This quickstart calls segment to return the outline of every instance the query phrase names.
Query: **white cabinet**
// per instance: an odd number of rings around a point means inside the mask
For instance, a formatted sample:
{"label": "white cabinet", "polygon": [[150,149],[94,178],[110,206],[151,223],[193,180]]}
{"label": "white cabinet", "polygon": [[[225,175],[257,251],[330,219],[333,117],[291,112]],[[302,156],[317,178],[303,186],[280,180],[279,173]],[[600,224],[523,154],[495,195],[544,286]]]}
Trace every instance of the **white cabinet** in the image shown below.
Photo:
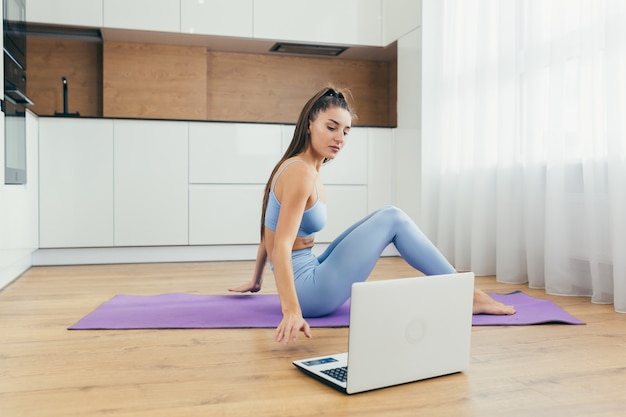
{"label": "white cabinet", "polygon": [[393,130],[386,128],[368,128],[367,179],[367,207],[370,212],[393,203],[395,194],[394,168],[393,163],[395,145],[394,140]]}
{"label": "white cabinet", "polygon": [[[294,125],[218,123],[140,120],[115,120],[60,118],[40,118],[40,248],[220,245],[258,244],[263,191],[268,177],[291,139]],[[394,135],[392,129],[354,127],[351,132],[347,144],[336,160],[323,167],[321,172],[328,204],[328,225],[317,236],[318,243],[330,242],[351,225],[373,210],[394,202]]]}
{"label": "white cabinet", "polygon": [[65,118],[40,118],[39,129],[40,241],[40,247],[92,247],[113,245],[113,121],[107,120],[73,119]]}
{"label": "white cabinet", "polygon": [[322,43],[371,46],[385,46],[421,25],[421,0],[322,0],[312,3],[288,0],[56,0],[27,0],[26,5],[26,19],[30,22],[90,27],[139,30],[275,40],[311,43]]}
{"label": "white cabinet", "polygon": [[181,0],[181,32],[204,35],[213,35],[252,38],[253,8],[253,0],[206,1],[190,0]]}
{"label": "white cabinet", "polygon": [[274,166],[281,156],[281,129],[279,125],[224,123],[189,123],[189,150],[190,166],[189,183],[218,183],[239,184],[243,183],[264,184]]}
{"label": "white cabinet", "polygon": [[281,137],[281,126],[275,125],[223,123],[190,123],[189,156],[190,160],[189,197],[190,201],[189,242],[192,245],[225,244],[254,244],[259,242],[259,227],[264,186],[274,166],[282,156]]}
{"label": "white cabinet", "polygon": [[[320,243],[329,242],[333,240],[346,229],[366,215],[373,208],[369,206],[369,195],[368,172],[372,168],[369,163],[369,128],[354,127],[351,130],[346,143],[336,159],[323,166],[320,171],[320,176],[324,185],[328,209],[328,221],[326,227],[316,235],[316,241]],[[285,126],[283,130],[283,147],[287,147],[294,131],[294,126]],[[386,188],[390,188],[388,183]]]}
{"label": "white cabinet", "polygon": [[422,0],[383,0],[383,45],[387,45],[402,37],[404,35],[412,31],[421,26],[421,8]]}
{"label": "white cabinet", "polygon": [[189,243],[195,245],[258,244],[260,235],[260,220],[264,185],[235,185],[207,184],[195,184],[190,186],[189,195],[190,202]]}
{"label": "white cabinet", "polygon": [[316,242],[321,243],[326,243],[330,242],[336,238],[355,222],[361,219],[368,213],[367,200],[367,185],[354,186],[338,185],[326,185],[325,190],[327,201],[328,219],[326,227],[316,235]]}
{"label": "white cabinet", "polygon": [[326,226],[316,237],[316,242],[330,242],[355,222],[359,220],[369,212],[368,201],[368,129],[354,127],[350,132],[344,147],[336,158],[325,165],[321,168],[320,175],[324,184],[328,208],[328,222]]}
{"label": "white cabinet", "polygon": [[324,184],[359,185],[367,185],[368,155],[368,129],[355,127],[350,130],[343,148],[334,160],[328,162],[320,169],[320,175]]}
{"label": "white cabinet", "polygon": [[95,27],[99,28],[103,26],[103,0],[26,0],[26,18],[28,22],[45,23],[64,25],[76,26]]}
{"label": "white cabinet", "polygon": [[135,246],[184,245],[188,244],[188,124],[179,122],[116,120],[114,126],[114,182],[115,246]]}
{"label": "white cabinet", "polygon": [[107,28],[112,28],[167,32],[180,32],[180,0],[103,0],[103,26]]}
{"label": "white cabinet", "polygon": [[313,3],[289,0],[254,0],[254,37],[260,39],[269,39],[289,41],[357,45],[382,46],[382,0],[319,0]]}

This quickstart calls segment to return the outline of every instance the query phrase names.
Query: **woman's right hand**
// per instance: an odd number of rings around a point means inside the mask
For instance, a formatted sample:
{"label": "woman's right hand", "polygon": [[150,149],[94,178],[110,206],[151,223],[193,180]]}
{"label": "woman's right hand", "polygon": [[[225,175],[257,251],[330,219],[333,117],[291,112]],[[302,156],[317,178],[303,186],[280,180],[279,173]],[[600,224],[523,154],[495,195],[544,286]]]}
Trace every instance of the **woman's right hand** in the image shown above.
{"label": "woman's right hand", "polygon": [[249,292],[254,293],[259,292],[261,289],[261,282],[256,282],[258,281],[254,279],[241,285],[237,287],[229,288],[228,287],[228,291],[241,293],[245,293]]}
{"label": "woman's right hand", "polygon": [[292,313],[283,314],[283,318],[280,323],[275,332],[275,341],[280,343],[287,344],[291,342],[296,343],[299,331],[302,331],[307,338],[311,338],[312,336],[309,324],[303,319],[302,314]]}

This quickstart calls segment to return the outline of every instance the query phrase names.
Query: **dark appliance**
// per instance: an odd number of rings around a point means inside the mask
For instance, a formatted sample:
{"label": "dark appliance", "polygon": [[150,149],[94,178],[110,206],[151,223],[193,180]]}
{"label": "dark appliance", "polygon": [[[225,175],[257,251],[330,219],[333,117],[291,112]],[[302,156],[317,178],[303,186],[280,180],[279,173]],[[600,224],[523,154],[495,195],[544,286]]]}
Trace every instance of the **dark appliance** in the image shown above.
{"label": "dark appliance", "polygon": [[5,114],[5,159],[4,163],[5,169],[5,184],[26,184],[26,131],[25,110],[27,105],[34,104],[26,95],[26,37],[25,0],[4,0],[3,17],[4,30],[3,37],[4,49],[3,53],[4,61],[4,99],[2,103],[2,110]]}

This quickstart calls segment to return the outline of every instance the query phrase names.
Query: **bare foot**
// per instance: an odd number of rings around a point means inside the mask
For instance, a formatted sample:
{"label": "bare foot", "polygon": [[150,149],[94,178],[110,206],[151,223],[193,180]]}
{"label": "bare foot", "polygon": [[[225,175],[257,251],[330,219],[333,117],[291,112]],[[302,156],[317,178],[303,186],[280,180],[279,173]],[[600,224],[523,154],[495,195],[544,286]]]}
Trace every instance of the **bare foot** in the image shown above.
{"label": "bare foot", "polygon": [[473,314],[507,315],[515,314],[516,311],[514,306],[506,305],[497,301],[481,290],[475,288],[474,291],[473,310]]}

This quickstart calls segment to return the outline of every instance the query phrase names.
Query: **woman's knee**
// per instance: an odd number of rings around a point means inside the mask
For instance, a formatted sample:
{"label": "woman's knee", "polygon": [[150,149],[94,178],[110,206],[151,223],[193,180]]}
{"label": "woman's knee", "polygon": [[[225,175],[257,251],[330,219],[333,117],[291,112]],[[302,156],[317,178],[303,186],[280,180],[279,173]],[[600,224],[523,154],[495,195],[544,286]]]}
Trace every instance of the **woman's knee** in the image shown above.
{"label": "woman's knee", "polygon": [[408,215],[401,209],[393,205],[389,205],[384,207],[379,211],[382,215],[395,221],[405,222],[408,221],[412,221]]}

